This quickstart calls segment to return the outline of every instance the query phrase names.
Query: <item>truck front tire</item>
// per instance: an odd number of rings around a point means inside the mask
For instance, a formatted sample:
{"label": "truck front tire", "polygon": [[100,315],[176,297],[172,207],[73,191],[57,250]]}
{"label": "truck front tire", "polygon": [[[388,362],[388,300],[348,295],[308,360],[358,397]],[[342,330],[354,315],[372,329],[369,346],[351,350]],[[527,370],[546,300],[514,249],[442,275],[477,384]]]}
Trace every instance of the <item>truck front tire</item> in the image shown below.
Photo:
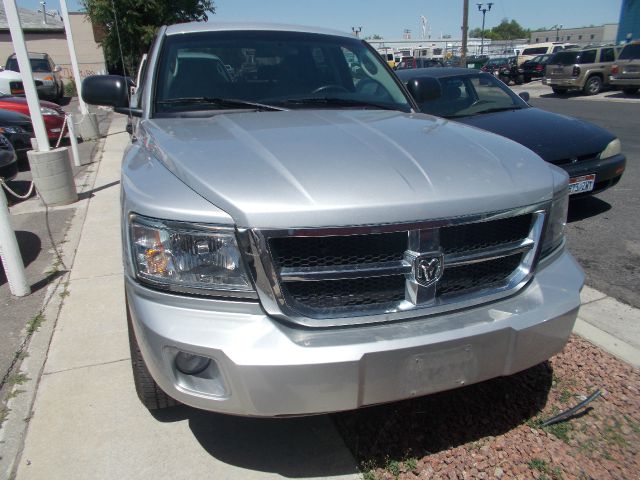
{"label": "truck front tire", "polygon": [[180,403],[162,391],[155,381],[152,377],[144,361],[136,339],[128,306],[127,304],[127,313],[128,333],[134,382],[137,394],[140,400],[147,409],[151,410],[155,410],[172,407],[180,405]]}

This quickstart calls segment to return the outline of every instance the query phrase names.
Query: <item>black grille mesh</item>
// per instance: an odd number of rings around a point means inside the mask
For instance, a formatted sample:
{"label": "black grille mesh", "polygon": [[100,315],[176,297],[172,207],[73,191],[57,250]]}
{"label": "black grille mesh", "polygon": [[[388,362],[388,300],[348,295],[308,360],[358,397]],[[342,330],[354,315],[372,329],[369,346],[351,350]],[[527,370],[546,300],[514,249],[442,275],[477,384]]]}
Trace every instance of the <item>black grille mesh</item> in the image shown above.
{"label": "black grille mesh", "polygon": [[356,307],[394,303],[404,299],[404,289],[405,279],[404,275],[391,276],[315,282],[287,282],[284,286],[285,291],[298,302],[311,309],[329,309],[349,307]]}
{"label": "black grille mesh", "polygon": [[445,227],[440,230],[440,244],[444,254],[476,250],[513,242],[524,239],[528,236],[532,220],[532,214],[485,222]]}
{"label": "black grille mesh", "polygon": [[443,275],[437,285],[437,296],[441,295],[465,293],[482,288],[491,287],[504,282],[518,266],[521,262],[522,258],[522,254],[517,254],[506,257],[455,267],[445,268]]}
{"label": "black grille mesh", "polygon": [[321,237],[287,237],[271,239],[270,244],[274,264],[279,268],[287,267],[292,268],[334,266],[362,264],[401,260],[407,247],[407,232],[383,234]]}

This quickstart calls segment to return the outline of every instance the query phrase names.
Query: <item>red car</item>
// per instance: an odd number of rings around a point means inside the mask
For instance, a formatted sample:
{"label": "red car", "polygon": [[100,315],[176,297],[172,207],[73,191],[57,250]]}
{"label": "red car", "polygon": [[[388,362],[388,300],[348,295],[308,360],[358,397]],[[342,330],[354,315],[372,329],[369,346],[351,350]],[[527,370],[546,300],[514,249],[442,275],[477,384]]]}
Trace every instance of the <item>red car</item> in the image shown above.
{"label": "red car", "polygon": [[[52,102],[41,100],[40,105],[48,137],[50,141],[56,142],[60,136],[65,120],[65,113],[60,106]],[[0,93],[0,109],[9,110],[21,113],[30,117],[30,114],[26,98],[13,96]]]}

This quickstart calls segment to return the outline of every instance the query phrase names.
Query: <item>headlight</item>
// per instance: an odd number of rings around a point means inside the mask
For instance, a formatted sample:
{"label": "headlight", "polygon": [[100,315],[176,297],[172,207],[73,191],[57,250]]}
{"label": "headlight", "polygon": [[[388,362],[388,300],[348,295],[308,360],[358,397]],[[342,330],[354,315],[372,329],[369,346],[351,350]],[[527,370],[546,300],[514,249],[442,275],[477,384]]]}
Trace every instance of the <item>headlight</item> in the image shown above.
{"label": "headlight", "polygon": [[549,213],[549,217],[546,226],[541,254],[544,257],[558,247],[562,243],[564,236],[564,232],[567,221],[569,197],[569,190],[567,185],[563,189],[555,193]]}
{"label": "headlight", "polygon": [[133,215],[130,221],[130,237],[133,260],[137,277],[144,281],[169,288],[228,291],[237,291],[244,292],[253,290],[244,269],[233,229],[213,227],[157,220]]}
{"label": "headlight", "polygon": [[14,134],[23,133],[27,133],[25,129],[19,126],[10,126],[6,127],[0,127],[0,133],[5,134],[3,133]]}
{"label": "headlight", "polygon": [[599,158],[604,159],[617,155],[621,153],[621,145],[620,140],[616,138],[610,142],[604,150],[600,154]]}
{"label": "headlight", "polygon": [[43,115],[59,115],[59,114],[56,110],[46,107],[40,107],[41,113]]}

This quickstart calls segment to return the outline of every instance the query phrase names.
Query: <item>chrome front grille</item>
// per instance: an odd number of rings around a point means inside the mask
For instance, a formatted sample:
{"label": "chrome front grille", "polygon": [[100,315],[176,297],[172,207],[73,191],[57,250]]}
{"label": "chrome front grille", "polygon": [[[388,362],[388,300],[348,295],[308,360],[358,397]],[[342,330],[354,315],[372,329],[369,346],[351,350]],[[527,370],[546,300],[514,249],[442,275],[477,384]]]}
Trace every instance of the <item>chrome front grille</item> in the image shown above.
{"label": "chrome front grille", "polygon": [[261,301],[268,313],[308,326],[327,326],[366,323],[433,313],[470,306],[511,294],[525,284],[532,274],[546,213],[545,207],[538,206],[514,211],[407,224],[338,228],[278,230],[247,230],[244,234],[254,262],[252,270]]}

